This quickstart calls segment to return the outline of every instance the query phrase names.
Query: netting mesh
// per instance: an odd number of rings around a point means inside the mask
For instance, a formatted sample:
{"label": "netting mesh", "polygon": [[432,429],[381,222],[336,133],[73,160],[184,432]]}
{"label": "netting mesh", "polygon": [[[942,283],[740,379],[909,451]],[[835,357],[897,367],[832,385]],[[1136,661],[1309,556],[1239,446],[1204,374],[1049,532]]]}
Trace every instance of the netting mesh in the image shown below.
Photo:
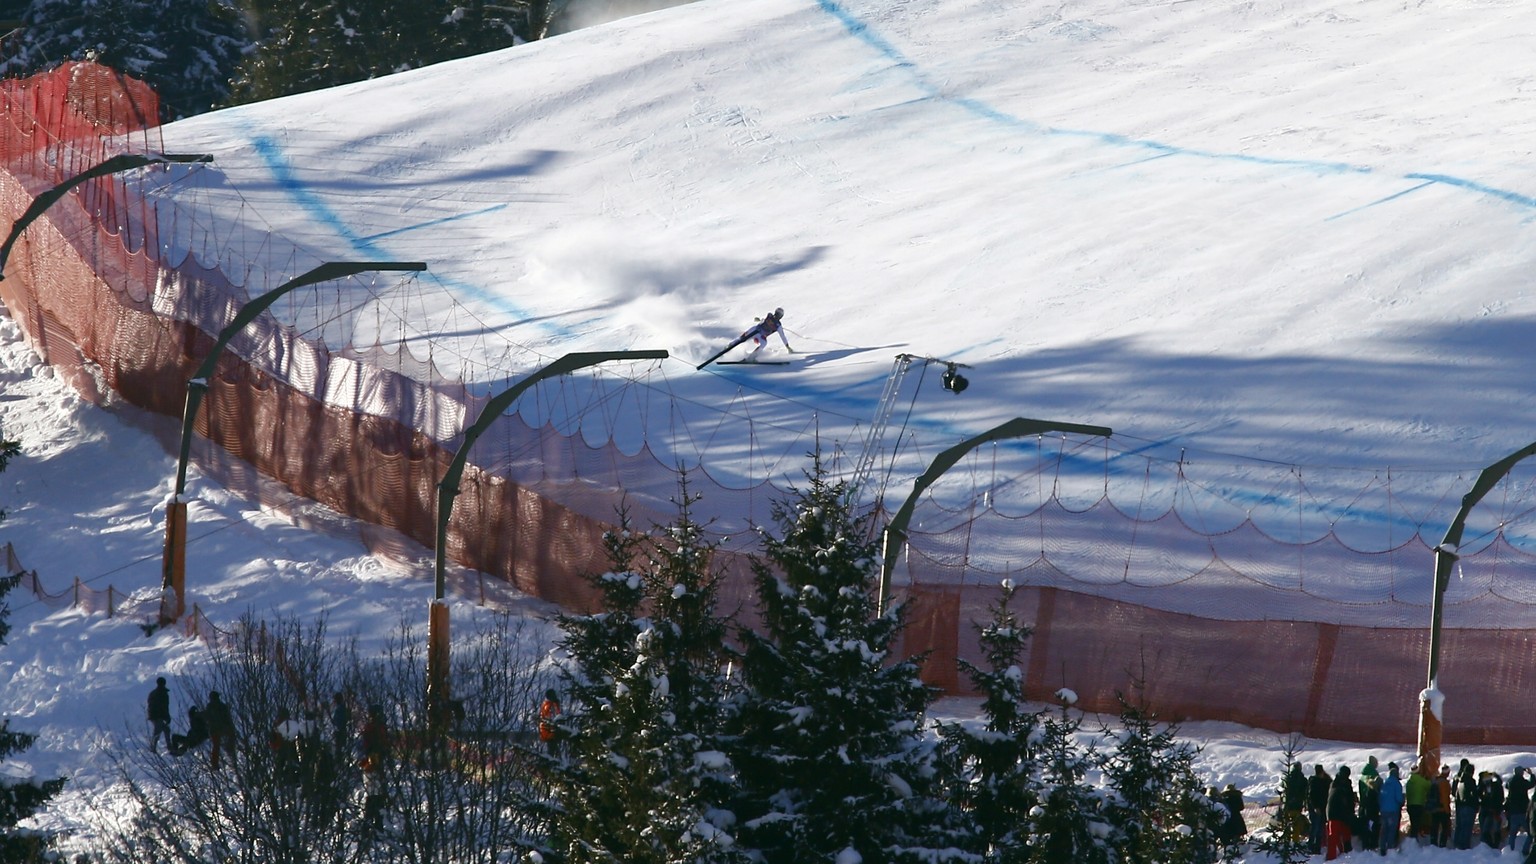
{"label": "netting mesh", "polygon": [[[1401,513],[1396,480],[1374,476],[1334,492],[1281,472],[1272,485],[1289,490],[1248,508],[1230,506],[1182,462],[1156,483],[1132,454],[1059,442],[1007,464],[979,462],[968,469],[980,493],[924,498],[896,573],[896,591],[912,600],[906,650],[931,652],[925,675],[950,692],[969,690],[954,660],[981,656],[971,622],[983,620],[1003,577],[1019,585],[1019,615],[1036,627],[1027,662],[1028,694],[1040,699],[1069,686],[1088,710],[1114,710],[1116,694],[1138,679],[1162,716],[1222,719],[1319,736],[1376,741],[1411,741],[1427,651],[1431,556],[1422,528],[1437,518],[1427,504],[1401,528],[1355,537],[1348,514],[1376,495]],[[435,541],[436,484],[487,398],[438,373],[431,341],[408,327],[414,297],[388,301],[389,281],[376,278],[354,292],[320,287],[284,313],[260,316],[224,352],[196,422],[195,462],[206,476],[259,497],[298,494],[363,521],[362,540],[377,552],[413,557]],[[765,523],[782,490],[766,480],[809,449],[799,438],[774,447],[723,445],[689,428],[665,389],[597,373],[553,386],[498,422],[475,444],[447,532],[449,558],[570,608],[589,609],[594,599],[582,575],[606,569],[600,539],[623,504],[640,525],[669,522],[681,452],[695,457],[688,482],[704,499],[697,516],[718,521],[727,608],[751,612],[750,527]],[[237,219],[214,219],[189,204],[146,193],[155,185],[108,175],[80,185],[25,230],[6,265],[0,296],[40,353],[90,399],[123,401],[179,418],[189,379],[248,297],[245,285],[273,285],[314,263]],[[1453,698],[1445,736],[1450,743],[1536,741],[1527,671],[1536,591],[1529,542],[1508,532],[1524,505],[1515,499],[1469,545],[1447,598],[1441,686]],[[153,94],[136,81],[89,64],[68,64],[43,77],[0,83],[0,211],[14,221],[41,193],[116,154],[159,152]],[[1467,482],[1453,473],[1418,498],[1443,501]],[[486,369],[508,364],[486,343]],[[1255,516],[1267,507],[1281,510],[1263,529]],[[870,524],[886,523],[882,493]]]}

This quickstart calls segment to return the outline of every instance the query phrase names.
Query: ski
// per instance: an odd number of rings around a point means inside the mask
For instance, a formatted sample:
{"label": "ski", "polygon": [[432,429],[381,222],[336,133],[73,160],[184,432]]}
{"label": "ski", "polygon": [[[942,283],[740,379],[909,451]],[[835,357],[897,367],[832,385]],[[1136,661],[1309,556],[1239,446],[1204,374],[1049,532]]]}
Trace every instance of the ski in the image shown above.
{"label": "ski", "polygon": [[784,360],[765,360],[761,361],[753,360],[732,360],[730,361],[717,361],[717,365],[789,365],[792,361]]}
{"label": "ski", "polygon": [[701,370],[712,362],[714,362],[734,348],[746,341],[748,335],[744,334],[704,361],[697,365],[696,369]]}

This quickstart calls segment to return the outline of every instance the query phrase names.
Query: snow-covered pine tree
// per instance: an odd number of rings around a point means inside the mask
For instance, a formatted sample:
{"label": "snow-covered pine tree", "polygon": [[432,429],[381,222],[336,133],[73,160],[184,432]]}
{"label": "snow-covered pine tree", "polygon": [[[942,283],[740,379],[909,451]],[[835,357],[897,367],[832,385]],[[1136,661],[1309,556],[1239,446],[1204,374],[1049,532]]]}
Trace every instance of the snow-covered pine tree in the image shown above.
{"label": "snow-covered pine tree", "polygon": [[768,862],[890,862],[933,859],[940,849],[955,847],[957,838],[937,835],[948,806],[933,796],[933,752],[924,735],[925,712],[933,694],[918,678],[918,662],[891,657],[904,620],[900,607],[877,616],[873,597],[878,555],[863,519],[855,519],[845,483],[829,484],[818,454],[808,475],[809,485],[772,506],[779,537],[761,528],[764,560],[754,561],[754,577],[763,631],[743,630],[745,690],[737,717],[739,736],[730,752],[740,774],[744,795],[737,806],[742,838]]}
{"label": "snow-covered pine tree", "polygon": [[[0,861],[29,861],[47,842],[45,837],[15,830],[19,822],[31,816],[62,789],[66,779],[60,778],[43,781],[14,779],[0,776]],[[0,763],[11,755],[29,749],[36,740],[36,735],[11,730],[9,717],[0,721]],[[4,645],[10,629],[8,618],[10,610],[4,598],[20,583],[21,574],[0,577],[0,645]],[[10,460],[20,454],[20,443],[0,437],[0,473],[5,470]],[[4,510],[0,510],[0,522],[5,518]]]}
{"label": "snow-covered pine tree", "polygon": [[1023,675],[1019,665],[1033,629],[1019,622],[1010,604],[1016,590],[1011,580],[1004,580],[989,621],[975,624],[986,667],[979,667],[962,658],[958,662],[982,697],[980,727],[963,724],[944,724],[940,731],[949,799],[963,804],[974,833],[966,845],[991,863],[1030,861],[1029,817],[1043,797],[1039,751],[1041,747],[1042,711],[1028,709],[1023,694]]}
{"label": "snow-covered pine tree", "polygon": [[1025,831],[1028,839],[1017,857],[1007,860],[1032,864],[1056,864],[1067,860],[1077,864],[1102,864],[1110,860],[1109,834],[1110,827],[1103,814],[1103,791],[1087,783],[1088,774],[1096,768],[1096,754],[1080,742],[1081,716],[1072,712],[1077,695],[1064,687],[1057,692],[1059,711],[1041,715],[1038,756],[1041,773],[1042,800],[1029,812]]}
{"label": "snow-covered pine tree", "polygon": [[715,548],[692,517],[693,497],[682,474],[675,522],[646,536],[631,532],[627,514],[620,513],[620,530],[607,539],[613,571],[597,580],[606,601],[597,615],[561,619],[567,634],[561,645],[572,661],[566,672],[570,703],[563,726],[567,732],[565,759],[554,764],[558,802],[551,847],[565,861],[672,864],[747,861],[732,835],[734,819],[728,808],[734,790],[734,773],[721,740],[731,654],[727,646],[728,623],[715,612],[721,572],[711,564]]}
{"label": "snow-covered pine tree", "polygon": [[169,120],[198,114],[227,103],[231,79],[250,41],[237,6],[229,0],[32,0],[26,11],[14,54],[0,61],[0,75],[19,76],[45,71],[67,60],[92,60],[148,83],[160,97],[162,119]]}
{"label": "snow-covered pine tree", "polygon": [[1150,710],[1119,695],[1121,710],[1117,728],[1103,731],[1116,742],[1113,749],[1102,754],[1100,767],[1111,791],[1103,809],[1114,830],[1110,841],[1120,859],[1128,864],[1205,864],[1224,854],[1216,832],[1226,810],[1207,794],[1193,767],[1199,748],[1177,737],[1177,726],[1159,724]]}
{"label": "snow-covered pine tree", "polygon": [[613,777],[626,769],[614,761],[610,743],[617,738],[624,722],[616,716],[614,698],[618,680],[634,663],[643,590],[643,577],[631,567],[639,558],[644,536],[634,530],[626,508],[620,511],[618,527],[602,537],[611,569],[589,577],[599,594],[599,611],[586,615],[562,614],[556,619],[563,634],[557,646],[562,657],[563,708],[554,725],[559,732],[551,752],[541,753],[540,772],[549,777],[551,790],[550,845],[558,860],[569,855],[572,861],[581,861],[589,839],[612,831],[630,817],[626,801],[617,793]]}

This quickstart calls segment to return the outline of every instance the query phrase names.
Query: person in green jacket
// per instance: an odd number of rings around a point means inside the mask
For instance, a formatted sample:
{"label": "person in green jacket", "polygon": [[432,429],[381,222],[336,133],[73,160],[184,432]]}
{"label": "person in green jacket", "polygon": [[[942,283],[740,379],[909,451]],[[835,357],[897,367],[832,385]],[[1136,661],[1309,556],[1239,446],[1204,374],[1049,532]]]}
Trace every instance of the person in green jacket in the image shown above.
{"label": "person in green jacket", "polygon": [[1425,845],[1428,831],[1426,806],[1431,789],[1431,779],[1423,772],[1423,766],[1414,764],[1405,784],[1405,800],[1409,823],[1407,837],[1417,840],[1419,846]]}

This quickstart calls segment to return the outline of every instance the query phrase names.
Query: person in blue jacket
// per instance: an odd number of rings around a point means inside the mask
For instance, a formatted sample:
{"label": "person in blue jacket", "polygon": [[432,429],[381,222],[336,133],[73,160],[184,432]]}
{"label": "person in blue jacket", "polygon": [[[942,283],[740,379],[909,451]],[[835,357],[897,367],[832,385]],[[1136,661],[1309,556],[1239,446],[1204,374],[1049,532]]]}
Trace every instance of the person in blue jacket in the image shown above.
{"label": "person in blue jacket", "polygon": [[1395,762],[1388,762],[1388,775],[1382,782],[1378,797],[1380,812],[1380,828],[1377,849],[1383,855],[1397,847],[1399,842],[1402,812],[1405,801],[1405,791],[1401,780],[1399,765]]}

